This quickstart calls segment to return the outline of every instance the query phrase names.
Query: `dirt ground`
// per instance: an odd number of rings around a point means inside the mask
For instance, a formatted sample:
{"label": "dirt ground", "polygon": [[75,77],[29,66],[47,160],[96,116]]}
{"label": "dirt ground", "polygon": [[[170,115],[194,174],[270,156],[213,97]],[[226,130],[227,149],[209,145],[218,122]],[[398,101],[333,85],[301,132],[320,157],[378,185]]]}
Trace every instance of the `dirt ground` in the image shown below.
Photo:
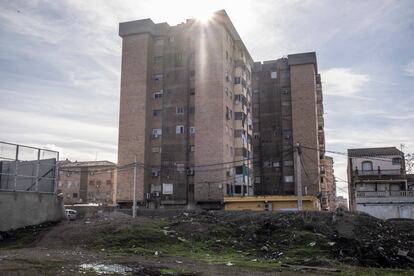
{"label": "dirt ground", "polygon": [[322,275],[414,275],[414,235],[413,231],[414,221],[410,220],[384,221],[365,215],[358,215],[344,212],[334,213],[309,212],[295,213],[237,213],[215,212],[184,212],[172,217],[157,216],[132,218],[122,213],[115,212],[77,220],[72,222],[66,221],[56,224],[42,225],[0,234],[0,275]]}

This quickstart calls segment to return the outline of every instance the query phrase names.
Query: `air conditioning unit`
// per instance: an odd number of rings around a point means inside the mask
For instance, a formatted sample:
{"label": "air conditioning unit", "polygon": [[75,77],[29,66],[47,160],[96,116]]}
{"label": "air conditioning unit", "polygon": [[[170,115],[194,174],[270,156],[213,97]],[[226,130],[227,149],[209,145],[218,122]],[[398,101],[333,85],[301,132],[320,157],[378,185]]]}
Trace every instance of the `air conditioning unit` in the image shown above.
{"label": "air conditioning unit", "polygon": [[194,169],[187,169],[187,175],[189,176],[193,176],[194,174]]}
{"label": "air conditioning unit", "polygon": [[154,138],[158,138],[160,136],[157,134],[152,134],[153,139]]}

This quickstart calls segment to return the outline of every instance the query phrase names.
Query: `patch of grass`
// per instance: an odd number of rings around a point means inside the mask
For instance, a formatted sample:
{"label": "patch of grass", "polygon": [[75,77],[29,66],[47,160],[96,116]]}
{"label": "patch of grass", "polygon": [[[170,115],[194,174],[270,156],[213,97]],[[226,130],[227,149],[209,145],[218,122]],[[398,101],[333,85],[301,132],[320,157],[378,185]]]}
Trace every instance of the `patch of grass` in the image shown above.
{"label": "patch of grass", "polygon": [[189,276],[194,275],[194,273],[188,270],[180,268],[163,268],[159,270],[159,271],[162,276],[179,276],[177,275],[184,276]]}

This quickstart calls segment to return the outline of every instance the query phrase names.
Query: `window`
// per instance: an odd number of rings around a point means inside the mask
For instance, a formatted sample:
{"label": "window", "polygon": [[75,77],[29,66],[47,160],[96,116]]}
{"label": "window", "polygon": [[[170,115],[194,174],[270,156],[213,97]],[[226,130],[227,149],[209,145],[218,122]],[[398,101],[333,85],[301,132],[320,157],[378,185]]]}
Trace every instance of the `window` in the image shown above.
{"label": "window", "polygon": [[162,112],[162,110],[153,110],[153,115],[154,117],[158,117],[161,116]]}
{"label": "window", "polygon": [[78,197],[78,193],[73,193],[73,198],[77,198]]}
{"label": "window", "polygon": [[241,192],[241,186],[240,185],[236,185],[235,188],[235,192],[236,194],[240,194]]}
{"label": "window", "polygon": [[234,114],[235,120],[244,120],[245,118],[245,114],[242,112],[235,112]]}
{"label": "window", "polygon": [[190,152],[194,152],[195,150],[195,146],[194,145],[190,145]]}
{"label": "window", "polygon": [[241,82],[241,78],[239,77],[235,77],[234,80],[234,84],[240,84]]}
{"label": "window", "polygon": [[157,46],[162,46],[164,42],[162,38],[161,39],[157,39],[154,41],[154,45]]}
{"label": "window", "polygon": [[272,72],[271,73],[271,79],[276,79],[277,77],[277,73],[278,72],[274,71]]}
{"label": "window", "polygon": [[190,95],[195,95],[195,88],[190,88]]}
{"label": "window", "polygon": [[397,157],[398,158],[393,158],[392,161],[392,165],[400,165],[401,163],[401,158]]}
{"label": "window", "polygon": [[162,188],[162,193],[165,194],[172,195],[173,193],[173,184],[171,183],[163,183]]}
{"label": "window", "polygon": [[176,134],[183,134],[184,132],[184,125],[177,125],[176,128]]}
{"label": "window", "polygon": [[190,127],[189,130],[190,134],[195,134],[195,130],[196,131],[194,126]]}
{"label": "window", "polygon": [[110,186],[111,184],[112,186],[112,181],[110,180],[106,180],[106,185]]}
{"label": "window", "polygon": [[274,168],[280,167],[280,163],[275,161],[272,162],[272,167],[276,167]]}
{"label": "window", "polygon": [[162,63],[163,59],[163,57],[161,56],[155,56],[153,59],[153,63],[158,64],[158,63]]}
{"label": "window", "polygon": [[154,128],[153,130],[152,128],[152,133],[154,137],[161,136],[162,134],[162,129],[160,128]]}
{"label": "window", "polygon": [[372,171],[373,169],[373,165],[371,161],[363,161],[362,164],[362,170],[365,171]]}
{"label": "window", "polygon": [[181,66],[182,64],[182,54],[180,53],[176,53],[175,56],[175,66]]}
{"label": "window", "polygon": [[176,167],[177,172],[184,172],[185,171],[185,167],[184,164],[180,163],[178,163],[177,162]]}
{"label": "window", "polygon": [[195,72],[196,71],[192,70],[190,72],[190,77],[192,80],[195,76]]}
{"label": "window", "polygon": [[228,51],[226,51],[226,61],[228,58]]}
{"label": "window", "polygon": [[163,74],[154,74],[153,77],[154,82],[158,82],[162,81],[163,77]]}
{"label": "window", "polygon": [[243,167],[241,166],[237,166],[235,167],[236,173],[237,174],[243,174]]}
{"label": "window", "polygon": [[285,176],[284,179],[285,177],[285,182],[293,182],[293,176]]}
{"label": "window", "polygon": [[158,177],[160,172],[160,169],[156,168],[152,168],[152,176],[154,177]]}
{"label": "window", "polygon": [[158,91],[154,92],[154,99],[158,99],[162,98],[163,94],[163,90]]}
{"label": "window", "polygon": [[184,107],[180,106],[176,106],[176,114],[184,114]]}
{"label": "window", "polygon": [[161,151],[161,147],[152,147],[152,152],[155,153],[160,153]]}
{"label": "window", "polygon": [[291,160],[286,160],[285,162],[284,160],[284,165],[287,166],[293,166],[293,161]]}

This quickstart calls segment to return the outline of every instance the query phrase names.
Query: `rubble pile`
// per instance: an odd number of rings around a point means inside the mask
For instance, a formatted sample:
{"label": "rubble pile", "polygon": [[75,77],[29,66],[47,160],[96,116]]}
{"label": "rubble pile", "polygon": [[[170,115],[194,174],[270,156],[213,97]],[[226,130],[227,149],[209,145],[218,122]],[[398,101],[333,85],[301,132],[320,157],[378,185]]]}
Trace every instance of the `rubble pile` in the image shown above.
{"label": "rubble pile", "polygon": [[285,263],[321,266],[329,266],[329,260],[338,261],[346,264],[375,267],[414,268],[414,220],[392,220],[384,221],[365,214],[358,214],[347,212],[288,212],[284,213],[220,212],[213,212],[185,212],[173,218],[172,229],[185,239],[197,241],[204,241],[209,238],[209,244],[212,249],[223,250],[230,247],[246,255],[273,260],[279,260]]}

